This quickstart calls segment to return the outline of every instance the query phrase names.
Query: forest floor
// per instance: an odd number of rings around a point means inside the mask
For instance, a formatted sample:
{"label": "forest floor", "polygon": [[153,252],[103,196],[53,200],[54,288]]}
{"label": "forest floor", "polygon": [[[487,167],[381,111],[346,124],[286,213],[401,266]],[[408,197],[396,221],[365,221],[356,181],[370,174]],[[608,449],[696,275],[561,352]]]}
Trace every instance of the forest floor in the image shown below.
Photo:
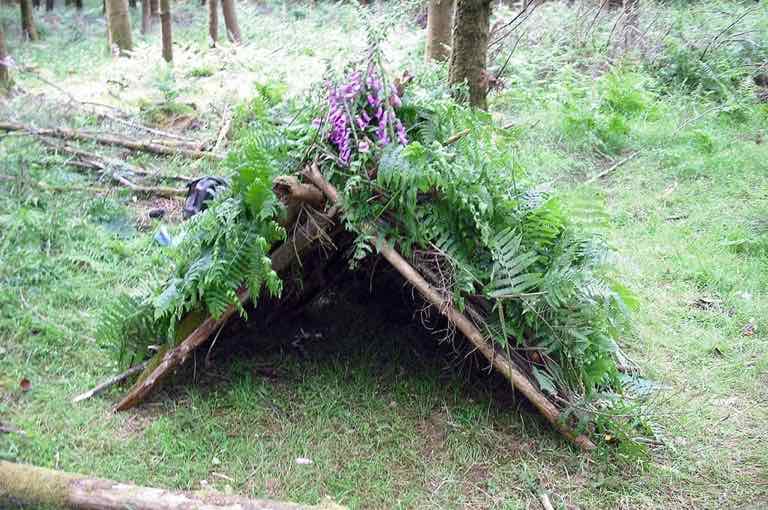
{"label": "forest floor", "polygon": [[[504,72],[505,89],[493,94],[489,107],[500,123],[514,122],[518,161],[529,181],[606,199],[611,220],[607,234],[617,253],[616,264],[641,303],[623,348],[660,387],[653,404],[662,444],[643,455],[625,455],[607,448],[590,457],[574,450],[505,386],[477,371],[455,371],[456,354],[439,347],[386,297],[339,299],[338,309],[309,312],[298,326],[325,334],[326,341],[297,350],[267,342],[245,353],[220,346],[207,367],[200,356],[147,404],[133,411],[113,415],[111,408],[123,389],[119,388],[73,406],[71,398],[118,371],[114,348],[95,341],[100,313],[111,297],[166,273],[165,259],[153,236],[160,224],[178,222],[177,215],[154,221],[146,212],[159,203],[118,188],[109,193],[57,192],[37,186],[95,185],[26,136],[0,138],[0,174],[14,179],[0,181],[0,423],[26,432],[0,434],[0,458],[154,486],[190,489],[213,487],[224,491],[313,503],[326,495],[353,508],[540,508],[538,493],[547,492],[556,508],[767,508],[768,497],[768,107],[745,82],[726,88],[682,50],[670,61],[654,35],[683,33],[701,49],[746,9],[752,9],[737,28],[757,40],[768,41],[768,5],[705,1],[688,6],[648,6],[647,19],[656,21],[644,42],[646,59],[622,58],[607,48],[614,15],[592,19],[556,3],[544,4],[517,33],[523,35]],[[69,99],[110,104],[199,139],[215,136],[225,108],[249,99],[258,83],[282,81],[297,95],[321,78],[327,61],[336,65],[356,56],[367,40],[360,14],[355,7],[318,2],[315,7],[288,3],[238,5],[245,46],[208,49],[205,11],[195,2],[175,4],[173,69],[160,61],[159,29],[137,40],[134,58],[115,59],[106,54],[100,6],[87,4],[84,16],[39,13],[42,42],[20,44],[15,10],[0,8],[11,53],[21,68],[14,71],[20,94],[0,104],[0,120],[130,131],[126,126],[107,124]],[[387,50],[392,68],[431,73],[421,61],[425,36],[411,7],[390,3],[372,8],[394,25]],[[213,165],[143,156],[134,162],[152,165],[166,175],[216,173]],[[732,55],[716,43],[721,74]],[[602,179],[587,180],[629,156],[634,156]],[[498,70],[508,53],[493,56]]]}

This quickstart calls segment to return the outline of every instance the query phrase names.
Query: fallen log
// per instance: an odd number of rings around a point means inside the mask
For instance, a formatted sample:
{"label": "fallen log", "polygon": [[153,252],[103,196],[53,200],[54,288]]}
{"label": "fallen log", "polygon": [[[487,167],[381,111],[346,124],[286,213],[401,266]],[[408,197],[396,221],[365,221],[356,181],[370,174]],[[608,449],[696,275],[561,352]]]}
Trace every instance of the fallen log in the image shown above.
{"label": "fallen log", "polygon": [[[445,300],[442,294],[434,288],[382,237],[377,237],[372,243],[386,260],[430,303],[457,328],[492,365],[541,412],[554,427],[575,444],[585,450],[593,450],[595,446],[588,437],[574,433],[562,419],[558,409],[530,380],[521,369],[502,352],[495,349],[476,326],[466,316]],[[315,186],[324,191],[329,199],[334,202],[338,200],[338,192],[321,174],[315,164],[303,173]]]}
{"label": "fallen log", "polygon": [[304,505],[293,503],[233,496],[211,491],[202,492],[176,491],[134,485],[26,465],[0,461],[0,508],[8,508],[3,504],[35,508],[42,506],[88,510],[304,510],[341,510],[345,508],[326,500],[318,505]]}
{"label": "fallen log", "polygon": [[[223,326],[238,311],[235,306],[230,305],[218,319],[208,316],[196,329],[174,348],[162,354],[161,361],[155,366],[150,362],[151,372],[137,382],[116,406],[115,411],[123,411],[131,408],[141,403],[159,384],[170,372],[183,364],[191,353],[206,341],[216,331]],[[306,229],[300,228],[294,230],[292,238],[284,243],[271,254],[271,262],[273,270],[280,273],[289,268],[311,244],[324,236],[326,231],[334,224],[333,220],[338,210],[335,206],[328,213],[329,222],[324,223],[312,222],[307,225]],[[241,288],[236,294],[241,305],[247,303],[251,297],[249,292]]]}
{"label": "fallen log", "polygon": [[180,147],[171,147],[161,144],[143,141],[129,140],[115,136],[89,133],[69,128],[37,128],[32,126],[10,122],[0,122],[0,131],[25,133],[37,136],[98,143],[102,145],[124,147],[131,150],[163,155],[179,155],[195,159],[205,158],[217,160],[224,160],[223,156],[212,152],[191,149]]}

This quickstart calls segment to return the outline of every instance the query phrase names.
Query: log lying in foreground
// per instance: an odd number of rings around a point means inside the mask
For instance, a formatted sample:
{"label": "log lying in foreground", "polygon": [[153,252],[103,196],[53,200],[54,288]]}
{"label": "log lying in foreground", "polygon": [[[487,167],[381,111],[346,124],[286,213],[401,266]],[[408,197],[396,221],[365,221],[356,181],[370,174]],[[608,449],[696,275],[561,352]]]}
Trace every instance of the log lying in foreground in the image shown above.
{"label": "log lying in foreground", "polygon": [[94,134],[68,128],[37,128],[32,126],[10,122],[0,122],[0,131],[13,132],[22,132],[37,136],[98,143],[102,145],[123,147],[128,149],[162,155],[179,155],[196,159],[203,158],[222,160],[223,156],[211,152],[191,149],[179,146],[174,147],[152,141],[134,141],[111,135]]}
{"label": "log lying in foreground", "polygon": [[0,508],[9,508],[4,505],[17,505],[29,508],[44,506],[82,510],[292,510],[342,510],[345,508],[328,501],[316,506],[232,496],[214,492],[171,491],[157,488],[144,487],[26,465],[0,461]]}
{"label": "log lying in foreground", "polygon": [[[188,336],[176,347],[164,353],[160,361],[146,377],[141,378],[115,407],[115,411],[123,411],[134,407],[142,402],[159,384],[170,373],[185,362],[189,355],[202,344],[206,342],[213,333],[225,325],[228,320],[237,312],[236,306],[229,306],[219,319],[209,316]],[[324,224],[313,222],[307,225],[306,229],[299,228],[292,231],[293,237],[284,243],[271,254],[272,269],[279,273],[290,267],[309,246],[322,237],[332,224],[338,209],[334,207],[329,211],[328,216],[331,221]],[[237,294],[240,303],[244,304],[250,300],[250,293],[242,288]]]}
{"label": "log lying in foreground", "polygon": [[[591,450],[596,447],[587,436],[575,434],[562,420],[558,409],[530,380],[506,354],[495,349],[471,320],[444,299],[443,295],[437,290],[393,248],[382,237],[372,242],[386,260],[430,303],[453,324],[457,327],[475,348],[531,402],[554,427],[575,444],[585,450]],[[304,175],[333,202],[338,201],[338,194],[334,187],[324,179],[315,165],[305,171]]]}

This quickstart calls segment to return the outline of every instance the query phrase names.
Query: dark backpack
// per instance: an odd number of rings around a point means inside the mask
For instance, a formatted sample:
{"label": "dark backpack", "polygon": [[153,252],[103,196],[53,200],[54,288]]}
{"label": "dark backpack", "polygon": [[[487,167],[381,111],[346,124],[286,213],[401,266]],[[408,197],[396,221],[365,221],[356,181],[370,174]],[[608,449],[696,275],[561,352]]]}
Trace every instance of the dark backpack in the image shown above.
{"label": "dark backpack", "polygon": [[183,213],[184,219],[187,219],[207,208],[206,202],[212,198],[218,189],[226,187],[228,184],[223,178],[211,176],[206,176],[193,181],[188,184],[188,190]]}

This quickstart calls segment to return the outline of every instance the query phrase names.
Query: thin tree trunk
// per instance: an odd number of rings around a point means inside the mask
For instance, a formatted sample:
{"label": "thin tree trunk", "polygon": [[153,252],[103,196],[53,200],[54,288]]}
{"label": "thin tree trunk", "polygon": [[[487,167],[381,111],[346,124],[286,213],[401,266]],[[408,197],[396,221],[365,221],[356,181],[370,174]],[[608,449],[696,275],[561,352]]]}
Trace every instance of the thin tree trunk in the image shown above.
{"label": "thin tree trunk", "polygon": [[19,0],[20,5],[22,32],[23,36],[26,40],[33,41],[39,40],[33,16],[32,4],[31,0]]}
{"label": "thin tree trunk", "polygon": [[150,0],[150,9],[151,17],[154,19],[159,19],[160,13],[160,7],[159,0]]}
{"label": "thin tree trunk", "polygon": [[27,508],[51,507],[90,510],[122,510],[126,509],[145,510],[223,510],[236,508],[254,510],[293,510],[312,509],[343,510],[340,506],[330,503],[324,503],[319,506],[308,506],[271,500],[258,500],[212,492],[173,491],[127,484],[26,465],[0,461],[0,508],[6,508],[3,503],[20,504]]}
{"label": "thin tree trunk", "polygon": [[10,85],[9,58],[5,42],[5,37],[3,29],[3,25],[0,21],[0,89],[5,89]]}
{"label": "thin tree trunk", "polygon": [[141,32],[142,35],[149,33],[151,26],[151,9],[150,0],[142,0],[142,8],[141,15],[142,13]]}
{"label": "thin tree trunk", "polygon": [[221,0],[223,15],[228,38],[232,42],[238,44],[241,42],[241,34],[237,19],[234,0]]}
{"label": "thin tree trunk", "polygon": [[110,49],[114,44],[119,50],[121,55],[125,55],[132,50],[132,36],[128,4],[128,0],[107,0],[106,3]]}
{"label": "thin tree trunk", "polygon": [[209,39],[209,47],[215,47],[218,40],[218,0],[208,0],[208,17]]}
{"label": "thin tree trunk", "polygon": [[46,0],[46,12],[49,12],[54,10],[55,2],[55,0]]}
{"label": "thin tree trunk", "polygon": [[172,44],[172,26],[171,21],[170,0],[160,0],[160,4],[161,12],[160,17],[161,21],[162,41],[162,54],[163,58],[166,62],[171,63],[173,59]]}
{"label": "thin tree trunk", "polygon": [[430,0],[428,6],[427,31],[427,37],[426,60],[444,61],[448,59],[450,55],[451,35],[454,7],[454,0]]}
{"label": "thin tree trunk", "polygon": [[32,4],[34,7],[35,8],[40,8],[41,4],[41,1],[39,0],[33,0]]}
{"label": "thin tree trunk", "polygon": [[449,70],[449,82],[453,85],[459,85],[467,82],[469,89],[469,101],[471,105],[483,109],[487,109],[488,78],[486,72],[487,50],[488,44],[491,4],[490,0],[456,0],[453,26],[452,49]]}
{"label": "thin tree trunk", "polygon": [[624,39],[623,43],[625,52],[636,48],[639,33],[639,10],[640,4],[639,0],[624,0],[624,12],[623,33]]}

